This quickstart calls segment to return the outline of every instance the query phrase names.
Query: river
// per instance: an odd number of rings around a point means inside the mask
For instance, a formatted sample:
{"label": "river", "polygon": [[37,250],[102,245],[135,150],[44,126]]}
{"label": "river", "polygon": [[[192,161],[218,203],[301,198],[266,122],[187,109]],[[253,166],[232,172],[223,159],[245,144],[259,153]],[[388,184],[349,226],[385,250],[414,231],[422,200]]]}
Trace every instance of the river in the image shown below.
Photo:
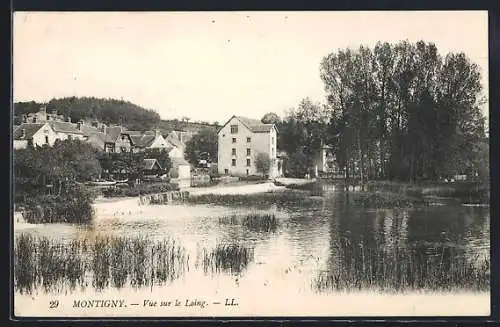
{"label": "river", "polygon": [[[154,276],[141,286],[127,284],[115,288],[111,282],[100,288],[86,282],[73,289],[65,286],[56,290],[47,290],[37,287],[30,293],[15,291],[16,313],[20,315],[52,315],[67,316],[96,315],[121,316],[126,315],[159,316],[192,315],[196,316],[267,315],[276,316],[293,315],[344,316],[489,314],[489,266],[490,239],[489,234],[490,219],[489,208],[467,207],[455,204],[405,209],[375,209],[361,208],[353,204],[354,193],[348,197],[342,192],[334,192],[306,203],[291,201],[278,204],[251,201],[235,206],[221,200],[213,204],[140,205],[133,199],[96,204],[96,216],[92,224],[85,226],[59,224],[31,225],[27,224],[16,227],[15,236],[29,235],[67,244],[73,240],[91,240],[98,236],[113,236],[127,238],[139,236],[151,243],[168,237],[184,249],[186,262],[180,273],[166,283],[156,285]],[[224,269],[224,263],[205,267],[207,255],[222,245],[236,245],[249,251],[249,258],[237,268]],[[126,299],[128,305],[124,309],[75,307],[75,300],[102,299]],[[238,222],[250,213],[256,215],[270,215],[276,218],[277,226],[268,230],[260,230]],[[56,308],[47,309],[54,298],[59,302]],[[478,272],[483,276],[482,284],[474,279]]]}

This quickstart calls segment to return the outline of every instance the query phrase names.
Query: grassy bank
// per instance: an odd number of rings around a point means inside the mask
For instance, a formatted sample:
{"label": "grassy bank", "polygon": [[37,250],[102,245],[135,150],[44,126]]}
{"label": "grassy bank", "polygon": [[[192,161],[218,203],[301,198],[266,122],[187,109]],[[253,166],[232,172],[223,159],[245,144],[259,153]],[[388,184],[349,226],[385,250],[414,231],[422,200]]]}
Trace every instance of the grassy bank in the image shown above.
{"label": "grassy bank", "polygon": [[107,198],[118,197],[133,197],[142,195],[162,193],[170,191],[179,191],[179,185],[174,183],[145,183],[131,186],[120,187],[116,186],[106,188],[102,190],[103,196]]}
{"label": "grassy bank", "polygon": [[455,199],[460,201],[463,203],[489,203],[489,184],[477,182],[460,181],[452,183],[435,182],[406,183],[394,181],[375,181],[368,183],[367,187],[368,191],[374,192],[374,191],[394,193],[395,194],[403,194],[408,197],[416,199],[424,197],[439,197]]}

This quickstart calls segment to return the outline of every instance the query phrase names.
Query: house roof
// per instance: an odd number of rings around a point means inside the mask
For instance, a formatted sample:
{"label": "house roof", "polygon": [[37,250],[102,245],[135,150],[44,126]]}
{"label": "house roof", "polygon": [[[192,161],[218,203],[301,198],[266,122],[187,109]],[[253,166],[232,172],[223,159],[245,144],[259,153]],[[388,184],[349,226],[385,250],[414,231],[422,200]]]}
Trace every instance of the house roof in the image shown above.
{"label": "house roof", "polygon": [[89,140],[93,139],[97,139],[103,142],[104,143],[114,143],[115,141],[115,139],[114,139],[110,136],[101,132],[94,132],[87,135],[89,136]]}
{"label": "house roof", "polygon": [[152,170],[154,167],[156,163],[161,170],[161,165],[159,163],[157,159],[144,159],[144,169]]}
{"label": "house roof", "polygon": [[148,147],[152,145],[155,140],[157,136],[155,131],[127,131],[123,133],[125,133],[129,135],[131,139],[134,146],[141,147]]}
{"label": "house roof", "polygon": [[78,129],[75,124],[68,122],[50,122],[51,127],[57,132],[67,133],[74,134],[84,134],[82,131],[78,130]]}
{"label": "house roof", "polygon": [[[45,123],[23,123],[15,128],[13,132],[13,139],[16,140],[27,140],[32,139],[34,134],[38,131],[44,126],[47,124]],[[23,128],[24,130],[24,136],[23,133]]]}
{"label": "house roof", "polygon": [[84,135],[89,136],[96,133],[100,133],[100,129],[96,127],[85,124],[81,125],[81,131]]}
{"label": "house roof", "polygon": [[274,126],[274,124],[265,124],[263,123],[259,120],[251,118],[240,116],[233,115],[221,128],[221,129],[225,127],[231,120],[231,119],[236,118],[251,131],[254,133],[268,132],[271,131]]}
{"label": "house roof", "polygon": [[124,129],[120,126],[111,126],[106,128],[106,133],[114,143],[123,132],[124,134]]}

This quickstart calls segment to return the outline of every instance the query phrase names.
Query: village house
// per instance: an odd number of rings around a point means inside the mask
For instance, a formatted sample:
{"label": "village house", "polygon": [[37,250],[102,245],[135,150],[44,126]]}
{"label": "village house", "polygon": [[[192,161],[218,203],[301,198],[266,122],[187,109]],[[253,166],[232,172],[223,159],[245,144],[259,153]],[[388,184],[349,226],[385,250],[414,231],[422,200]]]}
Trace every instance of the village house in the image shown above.
{"label": "village house", "polygon": [[270,168],[268,174],[271,179],[281,175],[281,167],[277,155],[277,130],[275,124],[264,124],[259,120],[238,116],[233,116],[222,126],[218,132],[218,170],[220,174],[238,176],[258,175],[260,173],[257,169],[255,162],[259,153],[263,153],[270,160]]}
{"label": "village house", "polygon": [[146,149],[166,149],[170,146],[165,139],[158,130],[153,131],[125,131],[124,133],[128,134],[131,140],[132,151],[137,152],[143,151]]}
{"label": "village house", "polygon": [[314,176],[331,176],[338,175],[339,171],[335,156],[332,151],[331,146],[327,145],[322,145],[317,154],[313,159],[313,172]]}
{"label": "village house", "polygon": [[144,159],[144,163],[143,172],[145,176],[153,176],[162,174],[163,170],[163,168],[160,164],[157,159],[150,159],[146,158],[148,159]]}
{"label": "village house", "polygon": [[79,130],[69,122],[55,122],[31,123],[23,123],[20,125],[15,127],[13,133],[13,145],[14,149],[19,149],[26,148],[29,146],[42,146],[44,145],[53,146],[56,140],[77,139],[86,140],[84,133]]}
{"label": "village house", "polygon": [[23,115],[22,120],[23,123],[40,123],[57,121],[61,122],[62,121],[69,121],[62,115],[58,115],[57,110],[53,110],[49,113],[44,105],[39,110],[38,112],[33,113],[29,113],[25,115]]}

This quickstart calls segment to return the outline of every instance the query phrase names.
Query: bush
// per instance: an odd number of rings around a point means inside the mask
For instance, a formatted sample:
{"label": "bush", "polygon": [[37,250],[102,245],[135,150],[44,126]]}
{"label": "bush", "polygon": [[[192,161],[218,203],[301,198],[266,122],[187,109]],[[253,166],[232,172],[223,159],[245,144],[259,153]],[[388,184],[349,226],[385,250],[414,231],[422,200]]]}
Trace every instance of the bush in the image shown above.
{"label": "bush", "polygon": [[266,176],[256,175],[248,175],[250,176],[239,177],[239,180],[242,181],[262,181],[267,180]]}
{"label": "bush", "polygon": [[46,195],[38,196],[28,199],[25,204],[26,219],[28,223],[87,223],[91,221],[93,214],[92,201],[93,203],[93,194],[82,187],[75,187],[60,195]]}
{"label": "bush", "polygon": [[127,188],[110,187],[103,190],[104,197],[134,197],[142,195],[160,193],[171,191],[178,191],[179,187],[177,183],[160,183],[156,184],[138,184],[127,189]]}

